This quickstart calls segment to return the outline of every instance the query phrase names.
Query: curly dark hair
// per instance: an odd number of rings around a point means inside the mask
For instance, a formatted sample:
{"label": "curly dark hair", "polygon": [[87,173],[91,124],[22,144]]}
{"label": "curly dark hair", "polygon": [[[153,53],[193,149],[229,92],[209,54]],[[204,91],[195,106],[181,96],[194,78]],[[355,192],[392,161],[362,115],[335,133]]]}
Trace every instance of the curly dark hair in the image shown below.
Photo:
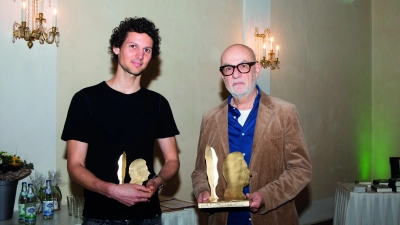
{"label": "curly dark hair", "polygon": [[109,42],[110,46],[109,47],[109,52],[111,55],[113,61],[118,61],[118,56],[113,51],[113,47],[120,48],[125,40],[129,32],[145,33],[151,37],[153,41],[152,54],[152,59],[155,59],[160,53],[160,47],[161,38],[159,35],[159,29],[155,26],[153,22],[143,17],[139,18],[135,17],[133,18],[125,18],[125,20],[120,22],[120,25],[114,29]]}

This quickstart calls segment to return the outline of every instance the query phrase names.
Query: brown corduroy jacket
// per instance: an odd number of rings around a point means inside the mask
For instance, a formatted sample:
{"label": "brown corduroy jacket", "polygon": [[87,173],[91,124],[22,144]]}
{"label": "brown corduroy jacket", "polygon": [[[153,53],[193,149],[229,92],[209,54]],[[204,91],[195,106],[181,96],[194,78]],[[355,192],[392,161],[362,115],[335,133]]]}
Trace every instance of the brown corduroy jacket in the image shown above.
{"label": "brown corduroy jacket", "polygon": [[[250,183],[250,192],[258,191],[262,194],[265,205],[256,213],[251,213],[252,225],[294,225],[299,224],[298,217],[293,198],[310,182],[312,176],[311,171],[311,163],[301,127],[300,118],[295,105],[261,92],[260,100],[249,168],[251,174]],[[192,184],[196,200],[201,191],[210,191],[206,173],[205,150],[207,144],[215,150],[218,160],[217,165],[219,176],[216,192],[218,197],[222,199],[227,185],[222,174],[223,161],[229,153],[228,128],[228,104],[226,99],[223,103],[204,114],[202,121],[198,146],[198,151],[195,168],[192,174]],[[209,225],[224,225],[227,221],[227,212],[216,212],[209,214]]]}

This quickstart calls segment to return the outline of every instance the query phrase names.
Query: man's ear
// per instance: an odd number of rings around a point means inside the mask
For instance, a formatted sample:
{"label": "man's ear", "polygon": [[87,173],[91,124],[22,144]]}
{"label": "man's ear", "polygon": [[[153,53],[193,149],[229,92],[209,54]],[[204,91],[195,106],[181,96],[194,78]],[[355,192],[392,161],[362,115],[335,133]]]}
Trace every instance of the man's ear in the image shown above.
{"label": "man's ear", "polygon": [[114,54],[118,55],[120,51],[120,48],[116,47],[113,47],[113,50]]}
{"label": "man's ear", "polygon": [[257,62],[254,66],[255,66],[256,72],[256,77],[257,79],[261,70],[261,67],[260,63]]}
{"label": "man's ear", "polygon": [[222,80],[224,77],[224,76],[221,71],[218,72],[220,73]]}

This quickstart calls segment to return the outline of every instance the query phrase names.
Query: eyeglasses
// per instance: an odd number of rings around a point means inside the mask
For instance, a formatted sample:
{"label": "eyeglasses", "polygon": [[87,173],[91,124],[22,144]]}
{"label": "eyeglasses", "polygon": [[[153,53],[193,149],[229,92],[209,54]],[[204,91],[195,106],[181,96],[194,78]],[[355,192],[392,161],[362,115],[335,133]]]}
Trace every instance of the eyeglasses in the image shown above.
{"label": "eyeglasses", "polygon": [[252,66],[256,64],[256,62],[249,62],[245,63],[241,63],[236,65],[237,66],[229,65],[221,66],[219,69],[221,73],[225,76],[229,76],[233,74],[234,73],[234,69],[237,68],[238,71],[243,74],[244,73],[248,73],[250,70]]}

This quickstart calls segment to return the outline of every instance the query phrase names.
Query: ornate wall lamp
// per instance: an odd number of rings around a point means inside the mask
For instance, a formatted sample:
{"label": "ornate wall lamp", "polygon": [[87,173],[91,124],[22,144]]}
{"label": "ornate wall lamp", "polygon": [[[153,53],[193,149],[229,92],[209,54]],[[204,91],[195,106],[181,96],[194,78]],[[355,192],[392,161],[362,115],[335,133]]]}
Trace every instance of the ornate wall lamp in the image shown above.
{"label": "ornate wall lamp", "polygon": [[[13,37],[12,42],[14,43],[16,39],[23,39],[28,42],[27,44],[30,49],[33,45],[34,40],[38,40],[41,45],[45,43],[51,44],[55,42],[58,48],[60,41],[60,35],[59,31],[57,27],[57,10],[55,7],[53,10],[53,25],[48,31],[46,20],[43,15],[43,8],[44,0],[22,0],[21,19],[21,25],[14,21],[13,28]],[[49,7],[51,7],[51,0],[49,0]],[[31,26],[32,30],[29,28]]]}
{"label": "ornate wall lamp", "polygon": [[[264,30],[264,32],[263,33],[259,33],[258,28],[255,28],[255,51],[257,63],[258,61],[264,69],[268,68],[270,66],[271,70],[278,69],[279,69],[279,63],[280,65],[279,56],[279,46],[276,46],[276,53],[274,53],[273,48],[273,43],[274,39],[270,36],[271,32],[268,28]],[[266,53],[267,43],[269,43],[268,48],[269,46],[269,50],[268,57],[267,59]]]}

